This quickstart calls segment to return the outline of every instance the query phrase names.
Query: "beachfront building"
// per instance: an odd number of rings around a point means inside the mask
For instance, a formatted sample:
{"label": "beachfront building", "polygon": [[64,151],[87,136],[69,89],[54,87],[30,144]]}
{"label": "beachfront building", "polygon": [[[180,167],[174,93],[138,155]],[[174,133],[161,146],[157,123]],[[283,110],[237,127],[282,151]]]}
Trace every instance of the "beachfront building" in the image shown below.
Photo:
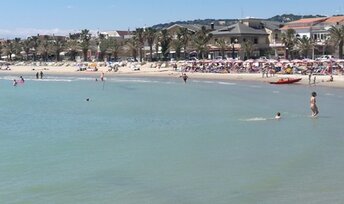
{"label": "beachfront building", "polygon": [[210,52],[215,58],[221,54],[221,50],[217,45],[219,41],[224,41],[228,45],[225,51],[223,58],[238,58],[242,59],[251,58],[257,58],[263,55],[269,48],[269,42],[268,38],[269,34],[262,28],[253,28],[241,21],[232,25],[211,32],[213,36],[212,43],[211,41],[212,46]]}
{"label": "beachfront building", "polygon": [[334,51],[333,46],[329,46],[329,42],[330,34],[329,29],[333,26],[339,26],[344,25],[344,16],[333,16],[329,17],[309,18],[306,18],[290,22],[286,24],[281,28],[282,32],[286,32],[289,28],[295,30],[296,36],[297,38],[301,38],[306,37],[314,41],[314,47],[312,51],[312,58],[314,58],[318,55],[330,54],[334,54],[335,50]]}
{"label": "beachfront building", "polygon": [[129,30],[127,31],[113,30],[115,31],[106,31],[98,32],[103,35],[107,38],[109,37],[113,37],[117,39],[129,39],[133,37],[132,33]]}

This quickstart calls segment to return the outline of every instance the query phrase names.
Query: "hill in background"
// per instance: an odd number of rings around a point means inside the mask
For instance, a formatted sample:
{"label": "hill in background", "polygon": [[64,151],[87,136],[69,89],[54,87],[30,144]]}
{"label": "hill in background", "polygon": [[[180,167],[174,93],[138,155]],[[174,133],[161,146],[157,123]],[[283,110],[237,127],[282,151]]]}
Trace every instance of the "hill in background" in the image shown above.
{"label": "hill in background", "polygon": [[[225,26],[233,24],[233,23],[238,21],[240,19],[206,19],[200,20],[202,19],[198,19],[196,20],[178,21],[167,23],[158,24],[151,27],[158,29],[167,28],[175,24],[191,24],[206,25],[210,25],[212,22],[216,25],[220,25]],[[282,22],[286,23],[292,21],[298,20],[304,18],[324,17],[326,16],[321,15],[300,15],[288,14],[285,14],[281,15],[277,15],[267,19],[265,20],[273,21]]]}

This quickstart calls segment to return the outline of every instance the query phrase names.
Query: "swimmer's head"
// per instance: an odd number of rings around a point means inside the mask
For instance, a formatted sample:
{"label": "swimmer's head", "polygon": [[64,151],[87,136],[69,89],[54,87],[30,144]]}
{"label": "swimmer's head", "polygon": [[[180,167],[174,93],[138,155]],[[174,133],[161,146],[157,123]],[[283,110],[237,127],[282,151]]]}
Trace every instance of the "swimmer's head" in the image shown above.
{"label": "swimmer's head", "polygon": [[312,96],[315,97],[317,96],[317,93],[316,92],[312,92]]}

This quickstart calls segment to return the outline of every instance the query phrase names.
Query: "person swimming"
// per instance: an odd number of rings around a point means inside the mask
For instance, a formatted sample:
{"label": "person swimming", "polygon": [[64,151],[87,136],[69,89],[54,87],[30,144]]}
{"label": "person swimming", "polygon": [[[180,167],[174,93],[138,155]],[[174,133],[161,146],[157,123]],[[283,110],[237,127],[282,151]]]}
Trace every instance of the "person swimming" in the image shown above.
{"label": "person swimming", "polygon": [[276,119],[280,119],[281,117],[281,113],[279,112],[277,112],[275,118]]}

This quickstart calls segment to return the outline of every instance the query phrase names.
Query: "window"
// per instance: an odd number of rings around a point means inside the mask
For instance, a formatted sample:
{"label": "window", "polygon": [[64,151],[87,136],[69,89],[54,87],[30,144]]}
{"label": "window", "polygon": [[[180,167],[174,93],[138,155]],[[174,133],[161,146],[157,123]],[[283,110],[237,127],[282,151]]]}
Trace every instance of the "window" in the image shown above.
{"label": "window", "polygon": [[276,33],[274,38],[277,42],[278,38],[278,33]]}
{"label": "window", "polygon": [[258,38],[254,38],[254,44],[258,44]]}

